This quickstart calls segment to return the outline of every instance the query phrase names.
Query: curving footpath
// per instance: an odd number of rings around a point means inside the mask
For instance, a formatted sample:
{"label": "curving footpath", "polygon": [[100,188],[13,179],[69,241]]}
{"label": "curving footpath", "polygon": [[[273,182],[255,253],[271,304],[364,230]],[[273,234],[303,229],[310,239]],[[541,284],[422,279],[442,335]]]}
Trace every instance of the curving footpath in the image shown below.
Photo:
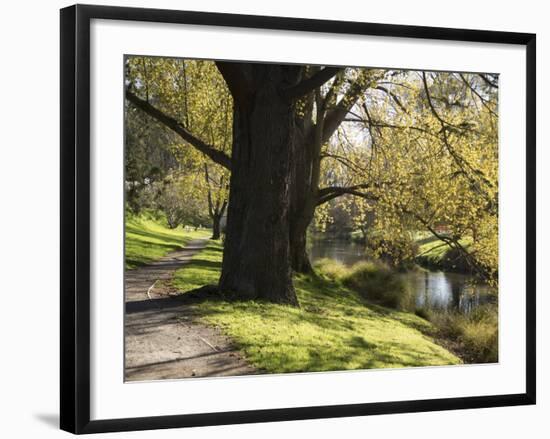
{"label": "curving footpath", "polygon": [[197,239],[190,242],[186,247],[150,264],[125,272],[125,381],[173,379],[192,377],[203,377],[244,375],[256,373],[255,369],[249,365],[229,339],[214,328],[197,322],[192,305],[170,295],[163,282],[171,279],[175,271],[190,261],[192,257],[206,246],[208,239]]}

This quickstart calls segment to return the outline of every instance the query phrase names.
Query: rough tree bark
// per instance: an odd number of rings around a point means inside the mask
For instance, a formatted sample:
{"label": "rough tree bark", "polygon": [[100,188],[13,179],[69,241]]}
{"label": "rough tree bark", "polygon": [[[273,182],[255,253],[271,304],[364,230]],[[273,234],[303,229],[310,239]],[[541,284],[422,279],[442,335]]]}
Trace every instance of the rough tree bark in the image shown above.
{"label": "rough tree bark", "polygon": [[230,196],[221,278],[219,287],[221,292],[244,299],[263,299],[273,302],[299,306],[292,282],[290,239],[290,189],[292,174],[292,165],[296,150],[297,131],[294,105],[297,99],[318,88],[338,72],[339,68],[325,68],[302,80],[303,67],[288,65],[232,63],[218,62],[217,65],[229,88],[234,99],[233,142],[231,167]]}
{"label": "rough tree bark", "polygon": [[310,139],[314,126],[311,115],[314,107],[314,98],[311,94],[304,99],[303,117],[297,117],[296,124],[298,128],[297,133],[297,142],[293,161],[291,187],[290,233],[291,261],[291,266],[294,272],[303,273],[312,273],[313,269],[307,251],[307,229],[313,218],[314,208],[310,209],[312,193],[311,186],[313,150]]}
{"label": "rough tree bark", "polygon": [[283,96],[282,90],[295,85],[300,78],[300,69],[293,66],[219,63],[218,66],[234,97],[233,143],[228,215],[221,276],[219,287],[223,294],[243,299],[264,299],[271,302],[298,305],[292,281],[289,239],[289,192],[291,163],[294,151],[295,128],[293,110],[293,101]]}

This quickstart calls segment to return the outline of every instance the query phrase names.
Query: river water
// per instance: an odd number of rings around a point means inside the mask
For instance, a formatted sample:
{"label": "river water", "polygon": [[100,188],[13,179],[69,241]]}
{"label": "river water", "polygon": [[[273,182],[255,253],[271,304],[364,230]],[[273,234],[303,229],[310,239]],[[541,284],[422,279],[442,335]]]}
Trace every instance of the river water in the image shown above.
{"label": "river water", "polygon": [[[411,293],[416,307],[444,311],[455,311],[461,313],[469,313],[481,304],[487,303],[495,300],[495,295],[491,287],[476,280],[470,275],[449,272],[420,270],[407,271],[402,275]],[[365,259],[363,245],[343,240],[314,240],[309,248],[309,254],[313,263],[318,260],[324,258],[334,259],[348,266]]]}

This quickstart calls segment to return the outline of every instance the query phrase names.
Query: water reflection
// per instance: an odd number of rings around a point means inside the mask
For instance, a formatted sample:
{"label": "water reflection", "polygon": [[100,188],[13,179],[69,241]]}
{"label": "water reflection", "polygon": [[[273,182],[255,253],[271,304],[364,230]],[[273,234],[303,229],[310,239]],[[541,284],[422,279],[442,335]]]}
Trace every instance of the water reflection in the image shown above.
{"label": "water reflection", "polygon": [[333,239],[335,240],[316,240],[311,243],[308,249],[310,258],[312,262],[325,258],[328,258],[336,260],[348,266],[350,266],[364,259],[365,255],[364,245],[349,241]]}
{"label": "water reflection", "polygon": [[[402,275],[409,288],[411,295],[411,307],[439,310],[451,310],[463,313],[469,313],[478,306],[495,300],[494,291],[488,285],[475,281],[473,277],[468,275],[448,272],[436,272],[424,270],[413,270]],[[343,240],[319,240],[312,242],[309,248],[310,259],[314,262],[323,258],[328,258],[336,260],[348,266],[365,259],[363,245]]]}
{"label": "water reflection", "polygon": [[488,285],[475,282],[471,276],[455,273],[418,270],[408,272],[403,275],[412,293],[416,307],[443,310],[454,310],[464,313],[468,313],[480,305],[491,301],[493,296],[491,289]]}

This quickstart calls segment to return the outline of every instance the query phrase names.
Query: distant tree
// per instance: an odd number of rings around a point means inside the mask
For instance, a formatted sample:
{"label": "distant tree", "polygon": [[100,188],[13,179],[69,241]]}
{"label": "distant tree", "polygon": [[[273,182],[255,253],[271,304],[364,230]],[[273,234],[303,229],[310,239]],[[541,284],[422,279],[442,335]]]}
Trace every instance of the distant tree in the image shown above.
{"label": "distant tree", "polygon": [[145,208],[152,208],[156,192],[153,188],[154,183],[160,181],[177,166],[177,161],[169,147],[174,141],[174,134],[166,131],[164,127],[135,108],[127,106],[125,122],[126,127],[125,142],[125,168],[126,202],[128,206],[134,213],[138,213]]}
{"label": "distant tree", "polygon": [[208,211],[213,227],[213,232],[212,239],[220,239],[221,235],[221,221],[226,212],[226,210],[228,203],[229,188],[228,173],[221,167],[211,164],[205,162],[204,165],[206,195],[208,202]]}

